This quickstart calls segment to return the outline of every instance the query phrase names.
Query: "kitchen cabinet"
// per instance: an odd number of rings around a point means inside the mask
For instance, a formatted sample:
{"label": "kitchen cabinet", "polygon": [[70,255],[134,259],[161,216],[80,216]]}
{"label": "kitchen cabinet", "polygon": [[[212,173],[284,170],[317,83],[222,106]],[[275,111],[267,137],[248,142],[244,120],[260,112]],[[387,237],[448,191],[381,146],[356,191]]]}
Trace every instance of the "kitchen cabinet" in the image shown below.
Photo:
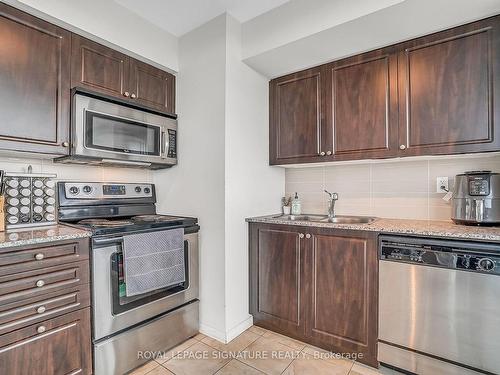
{"label": "kitchen cabinet", "polygon": [[346,160],[395,156],[398,151],[398,112],[397,79],[397,55],[393,53],[392,48],[388,48],[356,56],[336,62],[327,65],[326,86],[326,125],[333,130],[333,155],[328,160]]}
{"label": "kitchen cabinet", "polygon": [[376,357],[377,337],[377,234],[369,232],[340,230],[335,229],[266,224],[250,223],[249,238],[250,258],[250,312],[253,316],[255,324],[334,352],[351,353],[362,353],[360,361],[373,366],[379,366]]}
{"label": "kitchen cabinet", "polygon": [[313,68],[270,81],[270,165],[410,156],[500,151],[500,23],[500,15],[483,20]]}
{"label": "kitchen cabinet", "polygon": [[175,112],[175,77],[171,74],[139,61],[117,51],[89,40],[73,33],[72,38],[72,51],[71,58],[72,66],[71,83],[72,87],[81,87],[110,96],[159,111],[173,113]]}
{"label": "kitchen cabinet", "polygon": [[269,86],[270,92],[270,152],[271,164],[283,164],[304,161],[319,161],[331,148],[329,141],[330,137],[322,119],[324,114],[323,103],[323,92],[324,70],[320,68],[315,68],[282,77],[271,81]]}
{"label": "kitchen cabinet", "polygon": [[1,249],[0,254],[0,373],[14,375],[35,373],[41,375],[92,374],[91,345],[89,269],[89,238],[84,238],[37,245],[30,245]]}
{"label": "kitchen cabinet", "polygon": [[421,38],[402,44],[398,58],[399,69],[400,115],[400,143],[403,155],[411,155],[459,153],[500,150],[500,16]]}
{"label": "kitchen cabinet", "polygon": [[39,154],[64,155],[69,153],[68,145],[70,110],[70,55],[71,33],[0,2],[0,39],[1,43],[0,74],[0,149],[7,152],[12,151],[31,152]]}

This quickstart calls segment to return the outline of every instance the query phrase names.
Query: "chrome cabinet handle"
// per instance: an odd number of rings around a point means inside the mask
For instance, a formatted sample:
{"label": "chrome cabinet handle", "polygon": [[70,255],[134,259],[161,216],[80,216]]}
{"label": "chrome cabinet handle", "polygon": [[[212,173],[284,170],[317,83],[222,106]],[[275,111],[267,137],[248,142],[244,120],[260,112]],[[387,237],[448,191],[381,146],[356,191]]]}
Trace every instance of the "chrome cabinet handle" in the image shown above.
{"label": "chrome cabinet handle", "polygon": [[44,258],[44,254],[42,253],[38,253],[35,255],[35,259],[39,261],[39,260],[43,260]]}
{"label": "chrome cabinet handle", "polygon": [[309,233],[304,236],[308,239],[312,238],[311,237],[311,233],[310,235]]}
{"label": "chrome cabinet handle", "polygon": [[332,155],[332,151],[328,151],[327,150],[326,155],[330,156],[328,155]]}
{"label": "chrome cabinet handle", "polygon": [[406,149],[406,145],[402,144],[402,146],[401,144],[399,148],[402,150],[405,150]]}
{"label": "chrome cabinet handle", "polygon": [[37,311],[38,314],[41,314],[45,312],[46,310],[47,309],[43,306],[39,306],[41,307],[38,307],[36,311]]}
{"label": "chrome cabinet handle", "polygon": [[304,238],[304,234],[302,233],[300,233],[299,235],[299,239],[300,237],[301,239]]}
{"label": "chrome cabinet handle", "polygon": [[325,152],[321,151],[323,152],[320,152],[320,156],[325,156]]}
{"label": "chrome cabinet handle", "polygon": [[36,328],[37,332],[38,333],[44,333],[46,331],[46,327],[42,325]]}
{"label": "chrome cabinet handle", "polygon": [[135,93],[133,93],[129,96],[133,99],[135,99],[137,97]]}
{"label": "chrome cabinet handle", "polygon": [[131,94],[127,91],[125,91],[123,95],[126,97],[129,97],[130,95]]}
{"label": "chrome cabinet handle", "polygon": [[36,282],[36,286],[38,287],[42,287],[46,284],[45,283],[43,280],[39,280]]}
{"label": "chrome cabinet handle", "polygon": [[69,142],[65,141],[63,143],[62,141],[62,146],[65,147],[69,147]]}

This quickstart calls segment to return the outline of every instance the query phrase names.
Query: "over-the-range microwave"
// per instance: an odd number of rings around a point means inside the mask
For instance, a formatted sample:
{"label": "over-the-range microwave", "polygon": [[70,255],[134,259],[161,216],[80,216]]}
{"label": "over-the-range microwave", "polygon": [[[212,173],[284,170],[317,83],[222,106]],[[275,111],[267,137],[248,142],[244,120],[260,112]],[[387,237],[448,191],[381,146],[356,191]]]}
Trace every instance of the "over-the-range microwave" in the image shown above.
{"label": "over-the-range microwave", "polygon": [[76,92],[72,98],[71,129],[70,155],[55,159],[56,162],[116,166],[155,169],[167,168],[177,164],[177,120],[174,118],[100,98],[87,94]]}

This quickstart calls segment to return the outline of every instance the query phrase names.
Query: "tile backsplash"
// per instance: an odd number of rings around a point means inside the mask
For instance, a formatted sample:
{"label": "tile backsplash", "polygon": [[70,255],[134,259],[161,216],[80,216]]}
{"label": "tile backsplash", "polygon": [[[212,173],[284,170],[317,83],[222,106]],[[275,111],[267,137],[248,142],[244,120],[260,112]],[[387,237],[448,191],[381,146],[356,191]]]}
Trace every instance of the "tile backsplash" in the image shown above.
{"label": "tile backsplash", "polygon": [[336,204],[336,212],[340,215],[372,215],[376,217],[442,220],[449,220],[451,213],[451,202],[444,202],[444,193],[436,193],[436,177],[448,176],[450,189],[453,187],[454,176],[465,171],[476,170],[489,170],[500,173],[500,154],[487,154],[432,158],[427,160],[412,159],[412,160],[399,159],[384,161],[369,161],[365,163],[347,163],[336,165],[314,167],[290,168],[285,171],[285,188],[287,196],[298,192],[302,202],[302,212],[307,213],[327,213],[328,197],[323,191],[325,189],[339,194],[339,199]]}
{"label": "tile backsplash", "polygon": [[91,166],[72,164],[63,164],[55,163],[51,160],[47,159],[38,159],[8,158],[4,157],[0,159],[0,169],[6,172],[27,172],[29,164],[32,166],[33,173],[53,173],[57,174],[57,180],[77,180],[95,182],[103,181],[114,182],[141,182],[145,183],[152,182],[152,171],[144,169],[122,168]]}

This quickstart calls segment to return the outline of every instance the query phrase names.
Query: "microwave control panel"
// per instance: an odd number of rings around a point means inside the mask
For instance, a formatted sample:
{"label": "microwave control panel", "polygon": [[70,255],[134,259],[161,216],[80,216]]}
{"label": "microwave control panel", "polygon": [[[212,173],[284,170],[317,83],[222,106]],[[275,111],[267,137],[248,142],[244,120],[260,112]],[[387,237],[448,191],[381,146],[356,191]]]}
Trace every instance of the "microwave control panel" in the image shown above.
{"label": "microwave control panel", "polygon": [[176,130],[168,129],[168,143],[169,145],[168,150],[167,157],[172,158],[177,158],[177,153]]}

